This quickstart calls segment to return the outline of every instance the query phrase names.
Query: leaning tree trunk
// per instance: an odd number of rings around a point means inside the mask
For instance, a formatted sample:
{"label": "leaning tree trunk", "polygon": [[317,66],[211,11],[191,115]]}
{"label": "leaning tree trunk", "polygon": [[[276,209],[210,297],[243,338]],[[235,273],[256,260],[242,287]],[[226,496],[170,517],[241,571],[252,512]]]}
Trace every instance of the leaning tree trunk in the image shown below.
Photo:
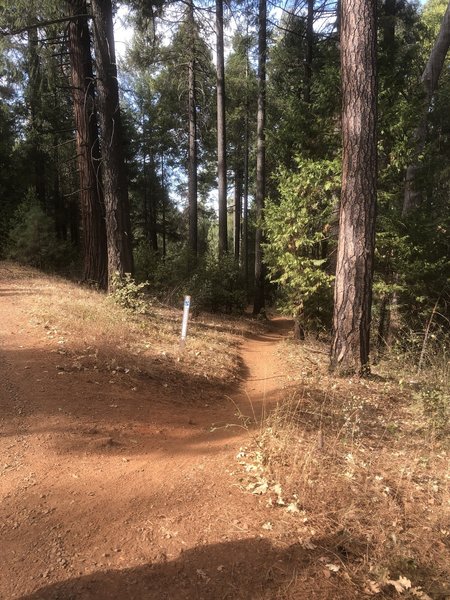
{"label": "leaning tree trunk", "polygon": [[189,222],[189,249],[194,258],[197,256],[198,242],[198,218],[197,214],[198,210],[197,203],[198,188],[197,173],[198,162],[197,155],[197,129],[196,106],[195,43],[194,28],[195,28],[193,0],[189,0],[188,7],[188,17],[190,25],[189,61],[188,62],[188,119],[189,123],[188,148],[188,200]]}
{"label": "leaning tree trunk", "polygon": [[415,143],[413,162],[407,168],[406,172],[404,198],[402,213],[403,218],[407,216],[416,208],[420,205],[421,193],[418,188],[417,181],[420,170],[419,162],[419,158],[425,147],[427,136],[428,115],[430,106],[434,95],[438,86],[438,82],[442,71],[447,53],[450,46],[450,2],[449,2],[441,24],[440,30],[421,78],[424,95],[423,110],[413,137]]}
{"label": "leaning tree trunk", "polygon": [[86,0],[69,0],[68,4],[73,18],[68,27],[68,43],[71,71],[73,107],[76,130],[76,142],[79,177],[83,248],[83,280],[89,282],[94,282],[104,290],[107,286],[107,257],[106,232],[103,202],[97,170],[99,166],[99,150],[97,117],[94,107],[94,92],[93,73],[89,31],[86,15]]}
{"label": "leaning tree trunk", "polygon": [[253,314],[258,315],[265,307],[265,271],[263,261],[263,236],[262,223],[265,194],[265,146],[266,72],[267,48],[267,13],[266,0],[259,0],[258,29],[258,89],[257,112],[257,145],[256,168],[256,188],[255,199],[257,223],[255,233],[255,284]]}
{"label": "leaning tree trunk", "polygon": [[308,0],[307,5],[306,35],[305,74],[304,101],[309,104],[311,100],[312,69],[314,42],[314,0]]}
{"label": "leaning tree trunk", "polygon": [[334,296],[333,337],[331,349],[331,369],[342,374],[359,372],[363,374],[369,371],[369,340],[371,313],[375,227],[377,169],[376,114],[376,0],[342,0],[341,27],[341,60],[343,101],[342,110],[343,156],[342,192],[341,197],[337,265]]}
{"label": "leaning tree trunk", "polygon": [[219,257],[228,251],[227,218],[227,177],[226,144],[225,89],[224,60],[223,6],[223,0],[216,0],[217,60],[217,142],[218,168],[218,178],[219,238]]}
{"label": "leaning tree trunk", "polygon": [[98,111],[100,130],[102,165],[102,176],[106,224],[108,264],[108,289],[113,289],[113,279],[116,272],[120,275],[133,272],[133,262],[127,176],[124,158],[117,72],[115,53],[111,0],[91,0],[96,67]]}

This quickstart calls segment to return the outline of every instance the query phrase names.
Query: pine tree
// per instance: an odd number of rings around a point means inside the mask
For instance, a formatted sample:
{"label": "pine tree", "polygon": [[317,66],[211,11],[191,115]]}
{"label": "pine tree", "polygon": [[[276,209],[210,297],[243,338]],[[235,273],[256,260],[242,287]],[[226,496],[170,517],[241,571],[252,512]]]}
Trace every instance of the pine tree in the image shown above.
{"label": "pine tree", "polygon": [[343,102],[342,113],[343,143],[343,165],[338,250],[334,298],[333,337],[331,349],[331,369],[340,373],[369,372],[369,343],[371,315],[377,176],[376,108],[377,97],[376,74],[376,0],[342,0],[341,27],[341,57]]}

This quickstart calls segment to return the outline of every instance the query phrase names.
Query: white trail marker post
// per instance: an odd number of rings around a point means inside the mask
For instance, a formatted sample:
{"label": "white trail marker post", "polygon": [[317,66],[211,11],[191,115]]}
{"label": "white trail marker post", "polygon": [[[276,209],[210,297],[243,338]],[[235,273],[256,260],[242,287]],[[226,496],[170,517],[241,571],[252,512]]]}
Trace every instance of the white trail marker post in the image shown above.
{"label": "white trail marker post", "polygon": [[181,332],[180,347],[181,351],[184,347],[186,342],[188,321],[190,306],[191,296],[184,296],[184,306],[182,324]]}

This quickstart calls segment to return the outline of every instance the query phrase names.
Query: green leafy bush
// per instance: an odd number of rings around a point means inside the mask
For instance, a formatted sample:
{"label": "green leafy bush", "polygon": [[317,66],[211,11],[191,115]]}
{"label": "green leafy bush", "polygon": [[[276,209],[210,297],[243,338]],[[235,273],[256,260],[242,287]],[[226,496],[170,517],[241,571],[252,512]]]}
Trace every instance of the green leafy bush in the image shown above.
{"label": "green leafy bush", "polygon": [[141,279],[146,274],[147,284],[153,294],[161,300],[168,303],[176,303],[186,294],[192,296],[192,305],[195,310],[234,312],[241,312],[246,305],[246,295],[244,278],[238,264],[232,255],[225,255],[220,259],[212,252],[197,260],[187,249],[183,251],[178,248],[168,254],[164,259],[143,244],[135,252],[137,280]]}
{"label": "green leafy bush", "polygon": [[112,278],[113,293],[111,294],[114,300],[122,307],[140,313],[145,313],[148,306],[148,300],[146,300],[143,290],[147,287],[148,283],[146,282],[138,283],[132,278],[130,273],[126,273],[122,276],[117,271]]}
{"label": "green leafy bush", "polygon": [[337,202],[340,185],[340,167],[339,162],[326,160],[318,161],[309,160],[298,157],[296,171],[280,169],[277,174],[279,201],[269,201],[264,214],[264,226],[267,239],[265,246],[265,260],[270,280],[278,286],[278,297],[280,308],[299,322],[302,328],[329,326],[332,308],[331,287],[332,277],[326,268],[332,242],[330,225],[333,209]]}

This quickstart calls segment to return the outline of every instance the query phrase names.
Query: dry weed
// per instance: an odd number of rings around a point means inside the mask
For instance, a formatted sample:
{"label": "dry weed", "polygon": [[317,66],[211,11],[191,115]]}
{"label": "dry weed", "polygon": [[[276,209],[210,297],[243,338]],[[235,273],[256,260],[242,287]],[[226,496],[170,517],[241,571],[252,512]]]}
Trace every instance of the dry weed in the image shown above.
{"label": "dry weed", "polygon": [[417,409],[412,388],[399,384],[398,380],[376,376],[370,380],[334,378],[327,373],[326,348],[311,340],[302,346],[286,342],[282,346],[283,361],[291,366],[290,372],[295,374],[287,384],[286,398],[263,423],[253,451],[244,452],[240,458],[247,475],[247,489],[253,493],[266,495],[269,503],[277,509],[280,521],[287,519],[300,544],[327,557],[350,579],[361,595],[385,597],[401,593],[403,598],[444,598],[450,596],[450,524],[449,449],[445,439],[437,436],[425,414]]}

